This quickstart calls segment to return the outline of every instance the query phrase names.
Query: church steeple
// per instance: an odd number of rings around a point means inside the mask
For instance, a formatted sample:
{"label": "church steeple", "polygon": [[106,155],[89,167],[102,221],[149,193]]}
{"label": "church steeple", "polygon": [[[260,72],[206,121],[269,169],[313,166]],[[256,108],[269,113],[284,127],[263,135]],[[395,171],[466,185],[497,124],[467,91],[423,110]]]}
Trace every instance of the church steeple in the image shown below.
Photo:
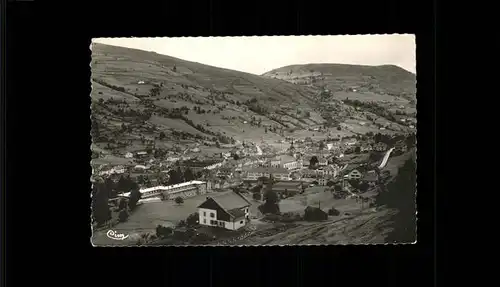
{"label": "church steeple", "polygon": [[288,150],[288,154],[293,156],[295,152],[295,148],[293,144],[293,140],[292,140],[291,144]]}

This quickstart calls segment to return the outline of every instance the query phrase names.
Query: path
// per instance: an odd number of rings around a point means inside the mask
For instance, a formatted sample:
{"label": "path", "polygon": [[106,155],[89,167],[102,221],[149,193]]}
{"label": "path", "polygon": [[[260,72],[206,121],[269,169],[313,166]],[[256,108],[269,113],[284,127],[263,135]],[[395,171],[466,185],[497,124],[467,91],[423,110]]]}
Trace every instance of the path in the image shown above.
{"label": "path", "polygon": [[388,160],[391,153],[394,149],[394,147],[390,149],[389,149],[384,156],[384,157],[381,163],[378,168],[380,169],[384,168],[387,163]]}

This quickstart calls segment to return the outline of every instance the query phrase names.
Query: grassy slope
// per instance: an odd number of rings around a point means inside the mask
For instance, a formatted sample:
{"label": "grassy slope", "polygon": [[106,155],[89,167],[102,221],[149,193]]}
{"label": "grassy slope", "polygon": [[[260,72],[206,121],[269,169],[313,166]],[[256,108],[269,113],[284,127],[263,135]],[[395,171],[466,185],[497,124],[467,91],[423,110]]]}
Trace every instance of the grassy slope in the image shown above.
{"label": "grassy slope", "polygon": [[[170,135],[174,130],[200,136],[212,137],[211,133],[219,133],[240,140],[260,141],[264,133],[264,126],[289,127],[298,127],[297,131],[284,135],[296,137],[311,136],[315,133],[304,131],[308,127],[314,127],[327,121],[322,109],[329,102],[334,102],[336,120],[347,124],[341,132],[333,127],[323,134],[329,133],[333,136],[378,131],[378,127],[374,123],[383,123],[388,121],[372,115],[375,119],[372,123],[362,126],[359,122],[367,122],[366,117],[370,113],[359,111],[337,100],[342,94],[337,95],[332,99],[320,99],[316,96],[322,89],[321,85],[310,86],[293,84],[284,79],[274,79],[267,76],[277,71],[288,71],[288,67],[276,70],[261,76],[204,65],[150,52],[99,44],[92,44],[92,85],[93,115],[101,126],[100,131],[114,139],[127,139],[132,145],[120,149],[120,153],[143,146],[139,140],[141,135],[147,138],[157,138],[162,131],[167,135],[163,141],[169,145],[176,143],[184,145],[190,142],[194,144],[198,141],[190,138],[181,143]],[[324,82],[364,85],[373,77],[377,78],[380,88],[407,90],[412,79],[401,76],[390,76],[394,67],[370,68],[359,66],[340,66],[335,68]],[[151,101],[154,106],[171,109],[185,106],[190,110],[185,116],[196,125],[200,124],[210,132],[202,131],[180,120],[165,119],[160,115],[156,115],[146,122],[141,124],[131,131],[120,132],[121,123],[131,124],[133,119],[113,115],[111,111],[123,107],[140,111],[146,110],[145,99]],[[306,75],[310,69],[321,71],[331,71],[331,65],[292,66],[297,75]],[[243,102],[256,98],[259,106],[267,108],[269,113],[259,114],[252,111]],[[111,104],[95,104],[101,99],[105,100],[112,99],[127,102],[128,107]],[[161,93],[156,97],[147,96],[154,84],[164,84]],[[252,117],[262,120],[262,127],[252,126],[248,123]],[[266,140],[273,141],[282,137],[277,134],[269,133],[264,136]],[[210,112],[203,114],[198,114],[192,110],[196,106]],[[380,102],[383,97],[392,97],[381,93],[372,98]],[[95,143],[101,148],[108,149],[105,143]],[[274,120],[271,115],[279,117]],[[359,76],[361,70],[363,77]]]}

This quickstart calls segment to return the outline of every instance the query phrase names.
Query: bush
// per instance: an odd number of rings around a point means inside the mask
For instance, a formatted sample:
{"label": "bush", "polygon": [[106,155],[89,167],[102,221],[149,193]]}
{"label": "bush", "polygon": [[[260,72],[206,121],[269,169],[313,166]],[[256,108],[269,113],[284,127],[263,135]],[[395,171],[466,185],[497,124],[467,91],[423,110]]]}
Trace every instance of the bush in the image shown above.
{"label": "bush", "polygon": [[309,206],[305,209],[304,220],[309,221],[319,221],[328,219],[328,214],[322,211],[321,209]]}
{"label": "bush", "polygon": [[156,236],[159,238],[164,238],[169,236],[172,235],[173,231],[173,229],[169,227],[165,227],[161,225],[158,225],[156,229]]}
{"label": "bush", "polygon": [[183,203],[184,203],[184,199],[181,197],[179,196],[175,198],[175,203],[179,204],[179,205]]}
{"label": "bush", "polygon": [[339,211],[336,209],[332,207],[332,208],[328,210],[328,215],[333,216],[338,216],[340,215],[340,211]]}
{"label": "bush", "polygon": [[119,214],[119,220],[120,222],[124,222],[128,219],[129,215],[127,211],[128,210],[122,210]]}
{"label": "bush", "polygon": [[259,211],[263,214],[280,214],[280,212],[279,205],[275,203],[270,203],[266,202],[258,207]]}
{"label": "bush", "polygon": [[189,215],[186,220],[186,224],[189,226],[197,225],[199,220],[199,214],[200,213],[196,212]]}

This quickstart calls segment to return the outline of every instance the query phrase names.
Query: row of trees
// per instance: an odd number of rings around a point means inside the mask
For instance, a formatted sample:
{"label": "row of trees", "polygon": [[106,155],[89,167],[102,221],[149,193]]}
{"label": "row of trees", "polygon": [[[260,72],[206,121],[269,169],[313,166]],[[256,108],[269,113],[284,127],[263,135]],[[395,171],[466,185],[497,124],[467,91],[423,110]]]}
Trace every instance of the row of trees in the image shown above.
{"label": "row of trees", "polygon": [[125,190],[126,192],[130,192],[130,196],[128,200],[123,199],[119,201],[118,211],[120,211],[119,218],[120,221],[125,221],[128,217],[129,211],[133,211],[136,207],[138,202],[141,198],[141,194],[136,183],[125,177],[121,177],[117,184],[110,179],[103,180],[102,178],[98,178],[93,185],[92,192],[92,216],[94,221],[99,225],[105,224],[112,219],[112,212],[109,205],[109,199],[115,197],[117,190]]}
{"label": "row of trees", "polygon": [[196,177],[192,170],[189,168],[185,168],[183,172],[180,167],[177,167],[177,169],[173,169],[169,171],[169,176],[168,185],[172,185],[181,183],[191,181],[196,179]]}

